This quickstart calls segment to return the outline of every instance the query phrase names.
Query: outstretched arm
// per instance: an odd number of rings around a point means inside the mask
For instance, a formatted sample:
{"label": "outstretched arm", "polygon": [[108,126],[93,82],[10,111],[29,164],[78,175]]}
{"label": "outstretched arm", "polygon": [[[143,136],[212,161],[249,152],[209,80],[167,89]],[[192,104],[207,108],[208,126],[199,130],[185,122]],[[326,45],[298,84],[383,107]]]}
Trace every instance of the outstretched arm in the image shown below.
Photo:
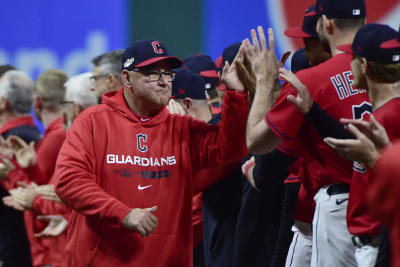
{"label": "outstretched arm", "polygon": [[266,40],[263,29],[260,25],[257,29],[260,41],[259,41],[255,30],[253,28],[251,31],[253,45],[252,46],[248,40],[245,40],[246,56],[251,64],[256,80],[256,89],[253,103],[249,115],[246,131],[246,145],[253,154],[265,154],[272,150],[279,144],[280,140],[278,136],[269,128],[264,119],[268,111],[272,108],[273,102],[273,90],[280,90],[280,85],[277,79],[278,75],[278,70],[281,64],[275,55],[275,50],[274,35],[272,29],[268,29],[269,50],[267,47]]}

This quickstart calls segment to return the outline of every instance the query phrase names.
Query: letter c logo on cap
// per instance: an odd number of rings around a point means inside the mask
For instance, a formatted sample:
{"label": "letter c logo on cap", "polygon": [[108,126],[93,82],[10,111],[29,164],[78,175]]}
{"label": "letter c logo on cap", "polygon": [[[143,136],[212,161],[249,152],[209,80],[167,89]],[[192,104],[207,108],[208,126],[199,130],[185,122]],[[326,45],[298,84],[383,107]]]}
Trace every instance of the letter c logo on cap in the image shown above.
{"label": "letter c logo on cap", "polygon": [[164,53],[164,51],[161,47],[161,45],[159,41],[154,41],[150,44],[152,44],[154,52],[158,54],[160,54]]}

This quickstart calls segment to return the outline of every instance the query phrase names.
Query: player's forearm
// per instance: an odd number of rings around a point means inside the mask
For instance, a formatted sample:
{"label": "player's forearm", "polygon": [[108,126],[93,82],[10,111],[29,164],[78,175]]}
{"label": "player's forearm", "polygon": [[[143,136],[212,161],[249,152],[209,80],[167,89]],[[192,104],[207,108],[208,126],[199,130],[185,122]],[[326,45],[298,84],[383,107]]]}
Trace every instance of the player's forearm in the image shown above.
{"label": "player's forearm", "polygon": [[331,137],[339,139],[355,139],[348,131],[346,131],[343,124],[336,120],[320,108],[318,104],[314,102],[314,103],[309,112],[305,116],[314,126],[317,130],[322,139],[327,137]]}
{"label": "player's forearm", "polygon": [[266,153],[273,149],[274,143],[269,142],[271,140],[271,136],[274,135],[265,122],[264,119],[267,113],[271,109],[273,102],[273,90],[275,86],[275,80],[271,78],[263,78],[257,80],[256,91],[253,103],[251,107],[248,119],[246,131],[246,143],[249,150],[254,154],[261,154]]}
{"label": "player's forearm", "polygon": [[121,224],[123,219],[131,209],[124,204],[108,194],[93,181],[90,179],[80,179],[73,176],[68,177],[64,176],[59,179],[59,181],[56,186],[56,192],[62,200],[67,206],[80,212],[88,216],[97,216],[101,219],[114,224]]}

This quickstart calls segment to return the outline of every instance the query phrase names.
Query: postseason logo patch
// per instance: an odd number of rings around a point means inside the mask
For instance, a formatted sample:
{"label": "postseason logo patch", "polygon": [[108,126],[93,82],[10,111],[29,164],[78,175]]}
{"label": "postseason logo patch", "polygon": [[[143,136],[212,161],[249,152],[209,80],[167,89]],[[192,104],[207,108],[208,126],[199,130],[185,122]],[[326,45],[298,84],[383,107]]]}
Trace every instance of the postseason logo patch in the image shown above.
{"label": "postseason logo patch", "polygon": [[124,67],[127,68],[134,62],[134,58],[130,58],[126,60],[124,64]]}

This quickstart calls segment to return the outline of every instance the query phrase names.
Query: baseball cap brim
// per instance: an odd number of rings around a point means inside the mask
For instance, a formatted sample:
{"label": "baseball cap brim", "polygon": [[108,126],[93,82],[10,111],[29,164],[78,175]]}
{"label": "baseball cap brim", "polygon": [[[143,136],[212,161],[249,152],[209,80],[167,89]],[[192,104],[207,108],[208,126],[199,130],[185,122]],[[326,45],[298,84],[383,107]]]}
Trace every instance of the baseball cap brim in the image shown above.
{"label": "baseball cap brim", "polygon": [[171,69],[173,69],[178,68],[182,66],[182,62],[179,58],[172,56],[167,56],[165,57],[157,57],[146,60],[135,66],[136,67],[138,68],[147,66],[161,61],[167,61],[169,64]]}
{"label": "baseball cap brim", "polygon": [[352,49],[352,44],[348,44],[344,45],[341,45],[337,46],[337,49],[344,52],[351,54],[353,54],[354,53]]}
{"label": "baseball cap brim", "polygon": [[220,91],[225,91],[227,88],[225,84],[226,83],[222,83],[218,86],[217,90]]}
{"label": "baseball cap brim", "polygon": [[284,33],[287,37],[296,38],[305,38],[312,37],[311,35],[304,32],[301,27],[292,27],[285,30]]}
{"label": "baseball cap brim", "polygon": [[400,48],[400,41],[396,38],[397,39],[393,39],[385,42],[381,44],[381,48],[385,49]]}
{"label": "baseball cap brim", "polygon": [[215,78],[219,78],[219,76],[216,70],[208,70],[204,71],[201,71],[199,74],[204,77]]}

